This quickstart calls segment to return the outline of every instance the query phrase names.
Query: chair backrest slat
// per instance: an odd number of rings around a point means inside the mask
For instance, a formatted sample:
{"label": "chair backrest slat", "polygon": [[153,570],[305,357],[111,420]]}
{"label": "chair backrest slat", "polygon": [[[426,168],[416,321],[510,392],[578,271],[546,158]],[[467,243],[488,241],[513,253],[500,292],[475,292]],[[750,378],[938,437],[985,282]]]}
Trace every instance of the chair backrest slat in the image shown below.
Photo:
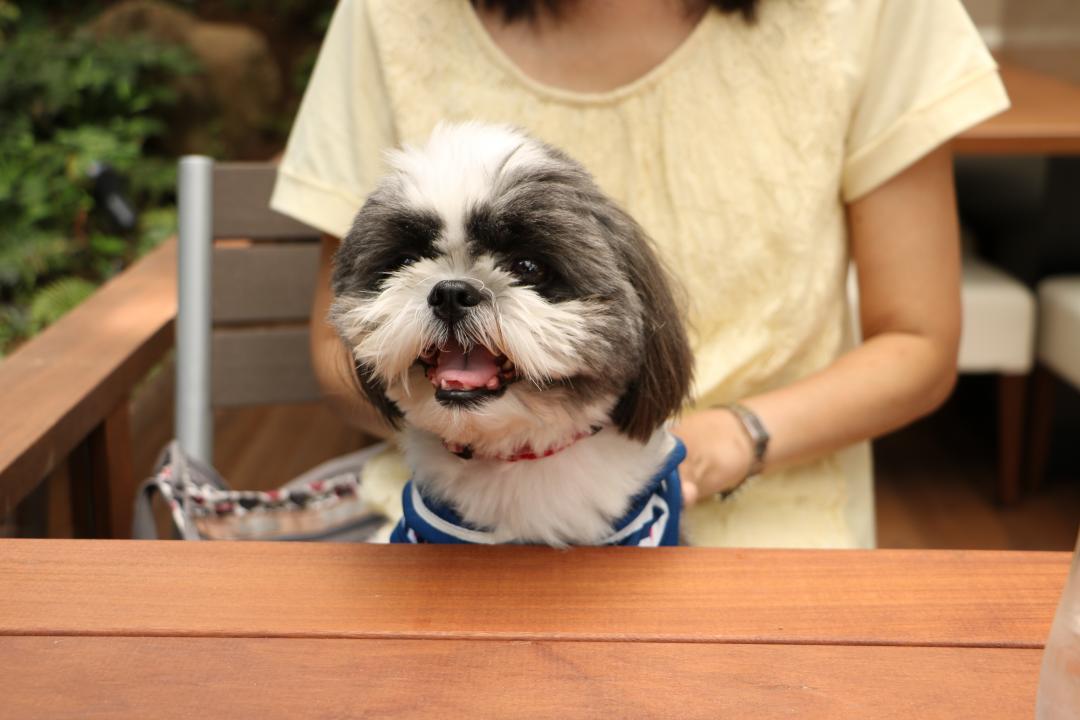
{"label": "chair backrest slat", "polygon": [[233,328],[217,328],[214,332],[211,380],[213,387],[213,403],[215,407],[311,402],[320,398],[320,391],[310,365],[307,325]]}
{"label": "chair backrest slat", "polygon": [[213,255],[212,310],[213,323],[211,367],[212,403],[214,407],[315,401],[321,397],[309,360],[308,326],[319,256],[319,231],[268,208],[278,168],[270,163],[216,163],[214,167],[212,234],[216,242]]}
{"label": "chair backrest slat", "polygon": [[297,243],[254,244],[245,246],[220,246],[215,249],[213,257],[213,317],[215,324],[232,323],[261,323],[289,321],[306,323],[310,317],[315,280],[319,257],[319,245],[311,242]]}
{"label": "chair backrest slat", "polygon": [[214,172],[214,214],[212,231],[215,238],[246,238],[254,240],[299,239],[316,239],[320,235],[316,229],[269,209],[269,201],[277,174],[277,166],[267,163],[217,163]]}

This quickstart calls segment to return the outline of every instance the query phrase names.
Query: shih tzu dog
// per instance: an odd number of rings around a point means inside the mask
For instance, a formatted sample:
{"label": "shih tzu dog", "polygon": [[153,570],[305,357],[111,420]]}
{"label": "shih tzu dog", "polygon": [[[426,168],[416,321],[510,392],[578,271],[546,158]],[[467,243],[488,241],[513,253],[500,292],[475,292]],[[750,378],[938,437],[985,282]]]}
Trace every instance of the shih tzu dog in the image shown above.
{"label": "shih tzu dog", "polygon": [[403,495],[404,517],[391,538],[399,542],[531,543],[553,545],[676,544],[681,500],[677,468],[686,451],[664,426],[685,400],[691,379],[691,355],[673,292],[641,226],[602,193],[585,169],[562,152],[510,127],[470,123],[437,127],[425,146],[390,153],[390,171],[365,202],[335,259],[331,320],[353,353],[359,384],[370,401],[394,425],[403,428],[402,442],[413,476]]}

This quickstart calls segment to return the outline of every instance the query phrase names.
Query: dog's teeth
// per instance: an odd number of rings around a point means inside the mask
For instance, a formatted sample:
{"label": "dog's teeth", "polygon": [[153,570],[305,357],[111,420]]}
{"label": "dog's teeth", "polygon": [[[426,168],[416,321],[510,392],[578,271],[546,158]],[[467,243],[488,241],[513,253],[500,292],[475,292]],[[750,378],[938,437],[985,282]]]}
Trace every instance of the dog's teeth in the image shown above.
{"label": "dog's teeth", "polygon": [[499,379],[494,376],[490,378],[485,387],[490,390],[496,390],[499,386]]}

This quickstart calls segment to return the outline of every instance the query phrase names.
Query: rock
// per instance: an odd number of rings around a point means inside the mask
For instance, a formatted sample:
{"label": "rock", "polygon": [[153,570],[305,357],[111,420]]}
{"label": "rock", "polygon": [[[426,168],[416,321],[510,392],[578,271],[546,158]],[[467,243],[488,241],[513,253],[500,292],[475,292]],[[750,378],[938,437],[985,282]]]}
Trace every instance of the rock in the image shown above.
{"label": "rock", "polygon": [[263,34],[242,24],[201,21],[190,13],[158,0],[123,0],[105,11],[93,21],[88,29],[96,38],[105,39],[144,35],[156,41],[188,47],[203,68],[198,76],[178,79],[177,86],[181,98],[171,125],[170,148],[179,153],[194,152],[229,158],[264,158],[268,151],[267,140],[270,119],[274,117],[282,90],[281,76]]}
{"label": "rock", "polygon": [[282,88],[280,73],[271,56],[267,43],[260,33],[244,26],[221,23],[198,23],[190,36],[190,46],[207,70],[207,79],[220,111],[222,139],[228,144],[230,155],[249,157],[264,144],[263,138],[276,111]]}
{"label": "rock", "polygon": [[92,23],[90,29],[94,36],[103,39],[108,38],[125,37],[141,34],[160,41],[178,44],[186,44],[189,35],[198,21],[191,13],[156,0],[125,0],[103,11]]}

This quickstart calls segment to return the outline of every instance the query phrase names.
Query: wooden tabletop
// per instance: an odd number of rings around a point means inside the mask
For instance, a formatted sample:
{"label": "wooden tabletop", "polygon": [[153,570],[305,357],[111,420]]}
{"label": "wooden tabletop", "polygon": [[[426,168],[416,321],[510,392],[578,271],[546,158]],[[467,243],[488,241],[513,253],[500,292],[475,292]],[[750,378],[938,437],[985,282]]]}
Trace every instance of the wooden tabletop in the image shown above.
{"label": "wooden tabletop", "polygon": [[0,551],[0,718],[387,717],[770,717],[831,718],[1031,717],[1042,648],[1068,570],[1069,554],[950,551],[775,551],[611,548],[556,551],[541,548],[300,544],[3,540]]}
{"label": "wooden tabletop", "polygon": [[967,131],[954,141],[954,150],[960,154],[1022,154],[1073,155],[1080,154],[1080,86],[1007,63],[1001,63],[1000,71],[1013,106],[1009,110]]}

